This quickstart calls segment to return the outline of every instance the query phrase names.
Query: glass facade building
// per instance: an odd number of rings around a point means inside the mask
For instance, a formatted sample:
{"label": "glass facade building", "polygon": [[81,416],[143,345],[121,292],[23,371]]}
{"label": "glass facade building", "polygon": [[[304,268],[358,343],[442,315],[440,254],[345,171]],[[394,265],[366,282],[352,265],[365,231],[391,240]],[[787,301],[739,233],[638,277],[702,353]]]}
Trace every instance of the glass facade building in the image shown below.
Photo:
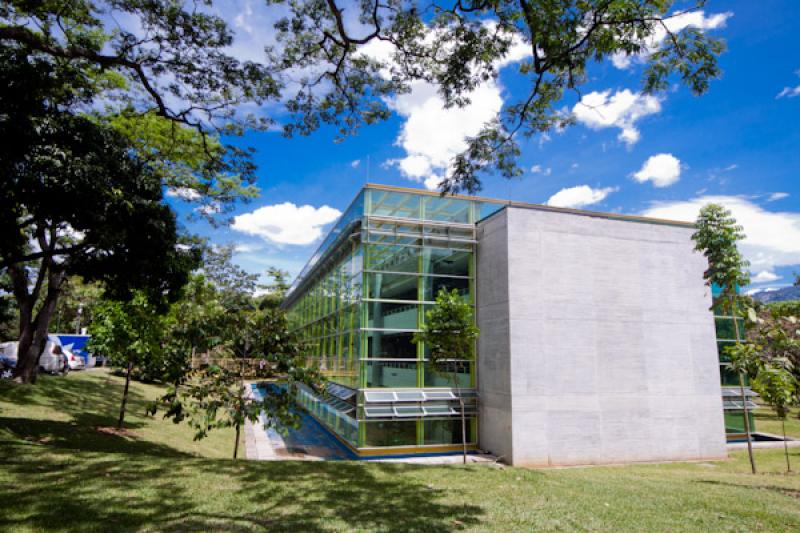
{"label": "glass facade building", "polygon": [[[368,184],[362,189],[300,273],[283,302],[293,329],[299,333],[306,346],[309,365],[318,365],[328,379],[324,391],[300,390],[299,401],[307,410],[359,456],[393,455],[411,453],[442,453],[460,450],[462,430],[459,397],[465,400],[468,448],[476,448],[478,436],[478,400],[474,353],[452,364],[452,368],[431,368],[425,344],[412,343],[413,336],[425,324],[426,314],[440,289],[457,289],[467,303],[476,306],[476,223],[514,202],[459,196],[442,197],[435,193]],[[726,366],[722,348],[730,343],[732,318],[719,314],[716,319],[723,385],[739,384]],[[734,435],[741,424],[741,405],[736,410],[738,388],[724,387],[726,429]],[[616,215],[593,215],[612,218]]]}
{"label": "glass facade building", "polygon": [[419,452],[442,452],[460,449],[462,435],[459,396],[465,399],[467,418],[467,439],[473,448],[477,439],[477,399],[473,354],[447,368],[432,368],[428,361],[426,347],[411,340],[424,324],[425,316],[440,289],[458,290],[465,300],[474,306],[475,262],[475,222],[503,207],[504,203],[438,195],[370,185],[360,192],[293,284],[284,303],[292,326],[307,344],[309,363],[318,365],[329,380],[323,395],[305,389],[300,396],[301,404],[360,455]]}

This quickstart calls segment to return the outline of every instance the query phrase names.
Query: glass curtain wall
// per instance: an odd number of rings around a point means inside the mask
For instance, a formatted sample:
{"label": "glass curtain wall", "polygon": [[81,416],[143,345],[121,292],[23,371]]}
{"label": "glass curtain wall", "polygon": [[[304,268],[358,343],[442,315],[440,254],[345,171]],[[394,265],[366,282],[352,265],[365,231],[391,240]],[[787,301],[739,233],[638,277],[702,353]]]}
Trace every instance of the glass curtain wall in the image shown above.
{"label": "glass curtain wall", "polygon": [[[424,324],[426,311],[433,305],[439,289],[457,290],[467,302],[474,306],[474,256],[475,222],[503,206],[498,204],[379,188],[365,188],[303,270],[286,298],[291,323],[306,343],[310,362],[317,362],[330,381],[360,392],[349,397],[320,398],[305,390],[300,400],[309,411],[354,447],[453,445],[461,442],[461,422],[448,407],[446,416],[437,417],[433,409],[416,406],[372,406],[369,417],[365,413],[365,390],[453,388],[475,390],[474,364],[466,359],[454,361],[446,368],[430,368],[425,346],[412,343],[413,336]],[[475,442],[477,433],[474,410],[468,420],[468,440]]]}
{"label": "glass curtain wall", "polygon": [[[712,295],[714,303],[714,316],[716,329],[717,345],[720,367],[721,384],[723,388],[723,401],[726,432],[730,434],[740,434],[745,432],[744,419],[738,374],[732,370],[729,357],[726,352],[726,348],[735,345],[736,340],[734,320],[737,320],[741,337],[745,335],[745,321],[741,317],[735,319],[729,305],[720,299],[720,288],[712,285]],[[755,431],[755,422],[752,409],[748,413],[751,430]],[[749,395],[746,399],[749,407],[756,408]],[[750,390],[746,388],[745,395],[751,394]],[[748,385],[747,380],[744,385]]]}

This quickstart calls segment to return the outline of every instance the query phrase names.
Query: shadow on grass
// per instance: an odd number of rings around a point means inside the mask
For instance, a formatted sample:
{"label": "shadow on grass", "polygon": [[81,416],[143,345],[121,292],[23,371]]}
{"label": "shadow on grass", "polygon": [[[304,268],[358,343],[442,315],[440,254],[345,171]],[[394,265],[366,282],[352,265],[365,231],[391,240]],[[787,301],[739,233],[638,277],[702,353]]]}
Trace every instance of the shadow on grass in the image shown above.
{"label": "shadow on grass", "polygon": [[741,489],[760,490],[775,492],[800,500],[800,490],[773,485],[757,484],[743,484],[714,480],[696,480],[695,483],[729,487]]}
{"label": "shadow on grass", "polygon": [[[51,408],[68,413],[77,412],[92,412],[113,414],[118,412],[122,394],[123,384],[117,379],[111,378],[107,372],[90,371],[62,376],[40,375],[35,385],[20,385],[7,380],[0,380],[0,401],[23,407],[38,406]],[[132,410],[143,409],[147,399],[131,388],[128,400]]]}
{"label": "shadow on grass", "polygon": [[52,529],[83,531],[155,530],[162,531],[235,531],[270,530],[324,531],[328,530],[411,531],[450,531],[478,525],[484,511],[476,505],[452,503],[453,493],[435,490],[414,478],[415,466],[406,465],[310,462],[259,462],[195,459],[172,459],[139,455],[109,455],[85,454],[79,457],[44,450],[38,446],[10,446],[0,451],[0,499],[10,503],[0,518],[0,529],[18,529],[23,525],[33,530]]}
{"label": "shadow on grass", "polygon": [[[89,414],[76,417],[72,422],[31,419],[27,418],[10,418],[0,417],[0,439],[9,443],[16,441],[24,441],[69,450],[106,453],[147,454],[165,457],[187,457],[191,456],[167,446],[139,439],[134,436],[123,436],[111,433],[99,433],[96,427],[109,425],[107,417]],[[128,428],[136,426],[128,424]]]}

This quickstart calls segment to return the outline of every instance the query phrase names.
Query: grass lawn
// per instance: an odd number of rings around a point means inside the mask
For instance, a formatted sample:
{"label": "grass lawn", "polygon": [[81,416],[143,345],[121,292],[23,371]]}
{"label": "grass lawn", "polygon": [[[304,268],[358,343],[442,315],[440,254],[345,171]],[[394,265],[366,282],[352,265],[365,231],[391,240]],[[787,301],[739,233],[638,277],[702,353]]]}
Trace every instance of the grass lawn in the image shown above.
{"label": "grass lawn", "polygon": [[[495,531],[571,530],[684,531],[800,531],[800,474],[784,475],[782,450],[757,451],[761,475],[749,476],[745,455],[739,452],[724,462],[584,468],[537,471],[479,466],[425,466],[354,462],[255,462],[230,460],[232,433],[217,433],[201,443],[192,442],[190,428],[142,416],[143,405],[159,391],[156,387],[132,384],[131,438],[96,432],[95,426],[113,425],[122,381],[102,372],[72,373],[65,378],[44,377],[34,388],[0,384],[0,529],[12,531],[209,531],[289,530],[300,531],[423,531],[472,530]],[[793,460],[800,471],[800,449],[792,449]]]}
{"label": "grass lawn", "polygon": [[[782,426],[781,421],[777,416],[772,408],[768,406],[763,406],[754,411],[756,431],[778,435],[782,435]],[[795,438],[800,439],[800,419],[797,418],[800,413],[800,409],[792,408],[785,421],[787,435]]]}

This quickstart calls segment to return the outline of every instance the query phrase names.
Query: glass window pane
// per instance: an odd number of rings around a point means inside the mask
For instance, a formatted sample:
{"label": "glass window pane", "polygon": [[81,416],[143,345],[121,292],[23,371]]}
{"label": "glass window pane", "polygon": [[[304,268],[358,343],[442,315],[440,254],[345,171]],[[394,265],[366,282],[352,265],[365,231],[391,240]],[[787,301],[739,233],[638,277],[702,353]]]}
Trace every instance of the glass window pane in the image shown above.
{"label": "glass window pane", "polygon": [[471,253],[467,251],[462,251],[445,248],[425,248],[423,251],[423,272],[430,274],[461,276],[469,276],[469,266]]}
{"label": "glass window pane", "polygon": [[387,332],[369,331],[367,334],[367,357],[374,358],[417,358],[417,347],[412,341],[413,333],[409,332]]}
{"label": "glass window pane", "polygon": [[423,286],[423,296],[425,301],[434,301],[440,289],[443,289],[449,293],[452,289],[457,289],[462,296],[468,297],[469,293],[469,279],[465,278],[428,277],[424,277]]}
{"label": "glass window pane", "polygon": [[[437,420],[424,420],[424,444],[431,445],[462,444],[462,425],[460,417],[451,419]],[[470,444],[472,432],[471,427],[474,423],[474,419],[468,417],[467,422],[466,440]]]}
{"label": "glass window pane", "polygon": [[409,218],[419,219],[420,196],[414,194],[389,191],[370,190],[371,196],[371,209],[369,214],[381,216]]}
{"label": "glass window pane", "polygon": [[366,446],[392,446],[415,445],[417,436],[416,427],[416,421],[409,421],[365,422],[365,429],[366,436],[365,441]]}
{"label": "glass window pane", "polygon": [[411,303],[368,302],[365,302],[368,312],[368,327],[373,328],[400,329],[416,329],[418,322],[418,305]]}
{"label": "glass window pane", "polygon": [[454,222],[459,223],[467,223],[471,222],[471,202],[467,200],[435,196],[427,196],[423,198],[425,220]]}
{"label": "glass window pane", "polygon": [[424,387],[441,387],[466,388],[471,386],[470,367],[472,362],[455,362],[438,365],[436,369],[427,361],[424,369]]}
{"label": "glass window pane", "polygon": [[416,273],[419,268],[418,262],[419,248],[407,247],[391,245],[383,245],[367,244],[368,261],[367,265],[370,270],[382,270],[398,272],[405,272]]}
{"label": "glass window pane", "polygon": [[365,361],[366,380],[366,386],[372,388],[417,387],[417,367],[418,363],[414,361]]}
{"label": "glass window pane", "polygon": [[381,273],[370,273],[368,276],[368,297],[378,299],[409,300],[413,301],[418,299],[418,288],[419,276],[402,275]]}

